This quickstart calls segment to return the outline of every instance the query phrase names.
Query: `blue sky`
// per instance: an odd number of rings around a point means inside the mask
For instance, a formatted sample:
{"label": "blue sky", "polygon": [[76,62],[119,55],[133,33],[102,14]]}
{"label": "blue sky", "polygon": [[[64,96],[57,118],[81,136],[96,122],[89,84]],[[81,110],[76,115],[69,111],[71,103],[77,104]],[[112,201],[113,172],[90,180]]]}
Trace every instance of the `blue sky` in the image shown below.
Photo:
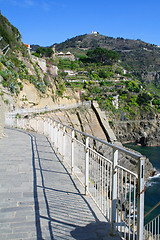
{"label": "blue sky", "polygon": [[140,39],[146,42],[158,45],[160,45],[160,0],[96,0],[83,0],[79,1],[75,0],[0,0],[0,8],[1,12],[14,26],[18,28],[22,36],[23,42],[29,44],[38,44],[42,46],[49,46],[55,43],[59,43],[76,36],[96,31],[103,35],[113,37],[120,37],[132,39]]}

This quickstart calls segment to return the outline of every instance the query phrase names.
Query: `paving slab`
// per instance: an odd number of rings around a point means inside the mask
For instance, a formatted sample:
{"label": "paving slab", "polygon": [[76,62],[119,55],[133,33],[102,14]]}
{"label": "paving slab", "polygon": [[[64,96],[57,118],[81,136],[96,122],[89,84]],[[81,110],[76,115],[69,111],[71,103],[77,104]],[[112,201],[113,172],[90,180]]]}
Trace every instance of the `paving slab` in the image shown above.
{"label": "paving slab", "polygon": [[20,239],[29,240],[71,240],[75,239],[80,240],[102,240],[121,239],[117,236],[110,236],[110,225],[106,220],[90,197],[83,194],[81,190],[82,188],[75,176],[70,176],[65,166],[61,163],[48,139],[44,136],[36,133],[23,131],[15,129],[5,129],[6,137],[0,140],[0,239],[5,240]]}

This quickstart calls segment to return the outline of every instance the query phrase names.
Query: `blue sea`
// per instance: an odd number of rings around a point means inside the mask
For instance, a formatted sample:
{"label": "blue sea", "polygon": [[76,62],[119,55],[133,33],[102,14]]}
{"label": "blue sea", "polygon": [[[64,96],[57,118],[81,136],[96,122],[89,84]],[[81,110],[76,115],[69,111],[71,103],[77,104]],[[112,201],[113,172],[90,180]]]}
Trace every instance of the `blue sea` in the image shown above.
{"label": "blue sea", "polygon": [[[147,212],[160,201],[160,147],[144,147],[129,143],[130,144],[125,144],[126,147],[133,149],[139,152],[143,155],[150,159],[151,163],[152,163],[154,168],[157,170],[158,174],[152,177],[148,178],[145,184],[146,188],[145,193],[145,213]],[[154,210],[147,218],[146,216],[145,223],[146,223],[155,217],[160,213],[160,206]]]}

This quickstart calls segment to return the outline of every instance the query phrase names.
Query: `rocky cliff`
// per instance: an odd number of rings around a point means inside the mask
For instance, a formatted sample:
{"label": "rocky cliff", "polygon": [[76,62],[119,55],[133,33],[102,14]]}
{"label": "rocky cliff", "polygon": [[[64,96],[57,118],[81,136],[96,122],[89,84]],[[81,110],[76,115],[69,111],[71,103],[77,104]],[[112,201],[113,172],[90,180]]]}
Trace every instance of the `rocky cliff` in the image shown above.
{"label": "rocky cliff", "polygon": [[111,126],[116,135],[117,139],[123,143],[132,142],[138,143],[144,146],[160,146],[160,121],[158,120],[142,120],[140,121],[121,121],[112,123]]}

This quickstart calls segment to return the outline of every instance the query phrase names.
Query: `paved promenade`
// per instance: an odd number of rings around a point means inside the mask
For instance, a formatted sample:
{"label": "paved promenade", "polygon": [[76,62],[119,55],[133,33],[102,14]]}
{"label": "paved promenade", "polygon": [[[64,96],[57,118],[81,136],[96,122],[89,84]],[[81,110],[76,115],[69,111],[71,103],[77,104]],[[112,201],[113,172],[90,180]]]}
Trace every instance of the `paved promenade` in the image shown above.
{"label": "paved promenade", "polygon": [[71,178],[64,165],[60,162],[53,149],[50,143],[46,137],[35,133],[31,133],[13,129],[5,129],[6,137],[0,140],[0,240],[24,239],[33,240],[68,240],[72,239],[83,240],[104,240],[119,239],[119,237],[109,235],[110,231],[110,224],[106,222],[104,218],[90,197],[82,195],[82,189],[78,181],[74,176]]}

